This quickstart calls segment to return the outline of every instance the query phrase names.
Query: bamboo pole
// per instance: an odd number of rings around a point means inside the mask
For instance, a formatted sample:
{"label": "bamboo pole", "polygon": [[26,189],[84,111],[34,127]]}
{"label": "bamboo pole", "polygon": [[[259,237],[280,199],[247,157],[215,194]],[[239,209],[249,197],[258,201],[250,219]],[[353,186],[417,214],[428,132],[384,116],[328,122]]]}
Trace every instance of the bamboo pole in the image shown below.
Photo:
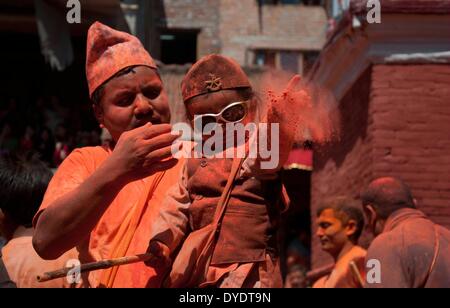
{"label": "bamboo pole", "polygon": [[356,264],[354,261],[351,261],[349,264],[351,270],[354,276],[357,280],[359,283],[361,288],[363,288],[365,284],[364,281]]}
{"label": "bamboo pole", "polygon": [[[152,254],[140,254],[142,255],[131,256],[108,260],[104,260],[96,262],[91,263],[83,264],[79,266],[79,272],[81,273],[94,271],[102,269],[107,269],[112,267],[125,265],[149,261],[153,256]],[[67,267],[51,272],[47,272],[41,275],[37,276],[37,281],[41,283],[53,280],[60,278],[66,277],[70,271],[74,269],[74,267],[69,268]]]}

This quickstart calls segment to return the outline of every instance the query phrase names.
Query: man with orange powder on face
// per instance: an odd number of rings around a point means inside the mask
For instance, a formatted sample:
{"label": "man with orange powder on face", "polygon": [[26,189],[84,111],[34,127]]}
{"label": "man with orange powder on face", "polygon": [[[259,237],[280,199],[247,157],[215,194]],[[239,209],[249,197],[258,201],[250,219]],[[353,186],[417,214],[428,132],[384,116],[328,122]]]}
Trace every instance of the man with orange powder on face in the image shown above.
{"label": "man with orange powder on face", "polygon": [[[117,31],[97,22],[90,27],[88,35],[86,71],[90,97],[92,98],[95,115],[102,128],[107,128],[113,139],[112,146],[93,147],[78,149],[68,156],[57,171],[48,188],[39,211],[34,219],[35,232],[33,243],[38,254],[45,259],[55,259],[75,246],[79,253],[79,260],[84,263],[144,253],[148,245],[150,227],[168,188],[176,183],[179,172],[178,161],[172,157],[171,145],[178,136],[171,134],[170,113],[166,94],[155,63],[137,39],[129,34]],[[160,284],[156,269],[138,263],[90,273],[82,279],[85,286],[96,287],[152,287]]]}
{"label": "man with orange powder on face", "polygon": [[[364,283],[360,280],[364,278],[366,251],[357,244],[364,226],[364,218],[361,206],[355,201],[346,197],[337,197],[327,201],[321,206],[317,212],[317,222],[318,228],[316,233],[320,241],[323,250],[330,254],[333,258],[335,262],[335,266],[330,274],[318,280],[313,286],[313,288],[362,288]],[[352,261],[356,267],[352,270],[351,265]]]}

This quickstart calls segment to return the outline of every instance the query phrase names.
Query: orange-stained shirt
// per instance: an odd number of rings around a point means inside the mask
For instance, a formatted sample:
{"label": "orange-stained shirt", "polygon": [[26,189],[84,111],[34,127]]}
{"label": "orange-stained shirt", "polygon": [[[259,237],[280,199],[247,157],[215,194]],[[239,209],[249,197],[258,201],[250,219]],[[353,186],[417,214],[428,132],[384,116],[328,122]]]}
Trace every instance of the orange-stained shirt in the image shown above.
{"label": "orange-stained shirt", "polygon": [[[138,202],[147,185],[151,185],[154,175],[145,179],[129,183],[121,190],[109,206],[88,238],[77,246],[80,263],[87,263],[111,258],[111,252],[113,248],[114,238],[126,216]],[[112,153],[108,147],[88,147],[73,151],[63,162],[55,174],[49,185],[42,204],[34,220],[35,225],[41,213],[56,200],[67,193],[74,190],[90,176]],[[128,256],[145,253],[148,247],[151,225],[157,215],[167,190],[177,182],[182,162],[173,168],[167,171],[150,200],[139,224],[126,254]],[[138,288],[159,286],[162,278],[158,276],[153,268],[147,267],[143,262],[119,267],[113,287]],[[89,272],[88,280],[91,287],[98,287],[104,271]]]}
{"label": "orange-stained shirt", "polygon": [[313,288],[363,288],[355,275],[351,270],[349,265],[351,261],[355,262],[358,269],[363,280],[365,276],[365,259],[368,252],[359,246],[355,246],[337,261],[333,270],[330,275],[323,277],[316,282],[313,286]]}
{"label": "orange-stained shirt", "polygon": [[37,276],[50,271],[67,266],[67,262],[72,259],[76,259],[77,255],[75,249],[70,250],[58,259],[49,261],[44,260],[37,255],[32,245],[33,228],[19,227],[14,233],[13,237],[2,249],[3,260],[10,279],[14,282],[18,288],[70,288],[72,286],[68,280],[64,278],[57,279],[52,281],[41,283],[37,282]]}

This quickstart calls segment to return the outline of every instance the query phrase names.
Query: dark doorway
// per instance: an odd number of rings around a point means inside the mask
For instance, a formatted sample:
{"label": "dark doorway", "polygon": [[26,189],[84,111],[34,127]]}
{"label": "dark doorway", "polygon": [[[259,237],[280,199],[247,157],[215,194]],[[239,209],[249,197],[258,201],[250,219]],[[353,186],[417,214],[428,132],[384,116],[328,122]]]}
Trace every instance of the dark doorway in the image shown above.
{"label": "dark doorway", "polygon": [[165,64],[178,64],[195,63],[197,59],[197,42],[198,30],[162,30],[160,35],[161,49],[161,61]]}
{"label": "dark doorway", "polygon": [[285,275],[290,272],[291,267],[296,266],[300,266],[305,273],[310,269],[311,237],[311,215],[310,206],[311,200],[310,196],[311,184],[311,172],[299,169],[290,169],[282,171],[283,182],[290,200],[290,207],[288,211],[282,215],[282,219],[280,231],[281,243],[281,265],[283,274]]}

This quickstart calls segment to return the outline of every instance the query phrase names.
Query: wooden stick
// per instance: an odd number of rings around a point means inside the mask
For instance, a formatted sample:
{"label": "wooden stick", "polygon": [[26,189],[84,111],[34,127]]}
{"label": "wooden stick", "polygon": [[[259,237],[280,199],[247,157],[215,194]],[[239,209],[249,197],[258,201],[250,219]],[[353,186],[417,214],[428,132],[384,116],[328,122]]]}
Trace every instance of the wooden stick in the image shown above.
{"label": "wooden stick", "polygon": [[365,284],[363,279],[355,262],[353,261],[352,260],[349,264],[351,271],[359,283],[361,287],[362,288],[363,288]]}
{"label": "wooden stick", "polygon": [[[131,256],[108,260],[104,260],[97,262],[83,264],[79,266],[79,272],[81,273],[94,271],[102,269],[106,269],[117,266],[132,264],[142,262],[146,262],[154,256],[151,254],[140,254],[142,255]],[[47,272],[41,275],[37,276],[37,281],[41,283],[53,280],[60,278],[66,277],[68,274],[74,267],[69,268],[67,267],[51,272]]]}

